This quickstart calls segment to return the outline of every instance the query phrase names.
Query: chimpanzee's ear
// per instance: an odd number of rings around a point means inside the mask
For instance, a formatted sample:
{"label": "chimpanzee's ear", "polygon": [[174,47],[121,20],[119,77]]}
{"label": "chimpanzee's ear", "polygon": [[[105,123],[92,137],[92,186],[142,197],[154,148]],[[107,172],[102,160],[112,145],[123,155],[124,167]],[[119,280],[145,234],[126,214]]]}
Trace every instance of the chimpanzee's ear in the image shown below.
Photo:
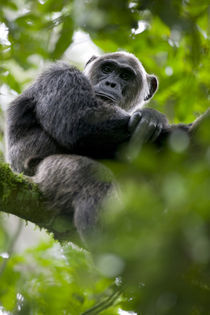
{"label": "chimpanzee's ear", "polygon": [[147,75],[148,89],[149,93],[145,96],[144,101],[146,101],[152,98],[152,97],[156,91],[158,87],[158,80],[156,76],[154,75]]}
{"label": "chimpanzee's ear", "polygon": [[87,64],[86,62],[85,67],[90,63],[98,57],[94,55],[87,61]]}

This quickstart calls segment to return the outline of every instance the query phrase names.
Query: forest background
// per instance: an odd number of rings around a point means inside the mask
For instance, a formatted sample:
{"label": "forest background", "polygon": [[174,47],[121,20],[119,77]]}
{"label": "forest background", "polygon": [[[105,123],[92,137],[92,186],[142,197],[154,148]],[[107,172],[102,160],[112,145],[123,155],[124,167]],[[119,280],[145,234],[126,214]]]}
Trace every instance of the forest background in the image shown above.
{"label": "forest background", "polygon": [[[210,133],[207,125],[200,136],[200,150],[189,151],[189,138],[179,133],[169,140],[166,152],[159,154],[152,148],[142,150],[137,158],[130,163],[113,163],[109,165],[117,177],[121,190],[121,201],[107,205],[107,214],[105,219],[106,233],[99,239],[92,253],[72,243],[60,244],[42,230],[41,241],[35,245],[22,246],[26,238],[37,238],[37,229],[32,228],[25,234],[28,228],[23,220],[12,218],[2,213],[0,219],[0,314],[103,314],[143,314],[147,315],[154,314],[210,314],[210,157]],[[210,69],[210,6],[208,0],[143,0],[139,1],[109,0],[65,0],[61,1],[47,0],[0,0],[0,139],[1,163],[5,164],[5,112],[11,100],[23,91],[37,75],[51,62],[62,59],[82,69],[86,61],[94,54],[124,50],[135,54],[142,62],[148,73],[157,74],[160,83],[158,91],[149,106],[166,114],[171,123],[191,122],[209,107]],[[1,177],[0,187],[1,197],[4,183]],[[0,201],[0,211],[5,212],[2,207]]]}

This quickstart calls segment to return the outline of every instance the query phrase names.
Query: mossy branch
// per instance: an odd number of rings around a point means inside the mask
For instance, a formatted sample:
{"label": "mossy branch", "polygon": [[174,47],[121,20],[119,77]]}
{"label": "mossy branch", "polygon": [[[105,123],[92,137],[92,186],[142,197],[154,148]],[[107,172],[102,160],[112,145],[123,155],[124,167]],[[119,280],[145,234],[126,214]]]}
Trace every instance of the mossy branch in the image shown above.
{"label": "mossy branch", "polygon": [[71,240],[78,242],[74,227],[68,218],[62,216],[62,214],[55,210],[48,208],[43,196],[39,190],[38,186],[32,182],[30,178],[21,174],[13,173],[8,164],[0,163],[0,212],[3,212],[15,215],[18,217],[26,220],[36,224],[41,228],[45,228],[48,232],[52,232],[58,240]]}

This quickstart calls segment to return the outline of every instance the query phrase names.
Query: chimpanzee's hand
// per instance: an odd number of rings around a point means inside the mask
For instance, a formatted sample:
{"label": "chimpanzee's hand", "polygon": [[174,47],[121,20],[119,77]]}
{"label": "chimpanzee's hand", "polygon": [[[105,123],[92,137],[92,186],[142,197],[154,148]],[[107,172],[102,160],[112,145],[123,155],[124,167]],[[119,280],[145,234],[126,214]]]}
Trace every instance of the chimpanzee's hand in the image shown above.
{"label": "chimpanzee's hand", "polygon": [[145,143],[151,143],[155,141],[159,136],[162,130],[168,126],[168,122],[166,116],[156,110],[155,110],[151,108],[144,108],[146,109],[139,110],[133,113],[130,119],[128,127],[131,134],[131,142],[135,145],[141,145]]}

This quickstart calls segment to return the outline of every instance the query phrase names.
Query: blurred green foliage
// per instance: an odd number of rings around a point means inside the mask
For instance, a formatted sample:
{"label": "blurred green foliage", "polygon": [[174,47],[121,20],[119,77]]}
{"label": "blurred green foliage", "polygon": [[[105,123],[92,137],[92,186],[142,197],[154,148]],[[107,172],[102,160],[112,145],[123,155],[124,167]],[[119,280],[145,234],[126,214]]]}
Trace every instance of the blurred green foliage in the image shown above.
{"label": "blurred green foliage", "polygon": [[[50,242],[41,244],[36,248],[26,251],[23,256],[15,255],[11,258],[6,257],[6,253],[1,253],[6,261],[6,266],[2,271],[0,267],[1,282],[0,293],[0,299],[2,308],[10,312],[7,314],[47,314],[51,315],[64,313],[69,314],[81,314],[98,301],[106,302],[107,297],[113,296],[113,302],[115,299],[116,291],[116,287],[111,279],[102,278],[96,269],[89,254],[85,250],[81,249],[70,243],[62,247],[53,240]],[[101,314],[117,314],[117,306],[109,310],[108,312],[105,311]]]}
{"label": "blurred green foliage", "polygon": [[[179,135],[169,140],[168,149],[160,154],[152,148],[144,148],[133,162],[129,164],[118,163],[109,165],[117,177],[122,191],[119,203],[108,203],[105,219],[106,224],[105,233],[97,237],[97,241],[92,249],[94,262],[87,252],[70,244],[62,246],[52,240],[26,252],[22,255],[17,255],[8,250],[10,237],[2,224],[0,232],[0,311],[12,314],[123,314],[119,309],[134,311],[138,314],[193,314],[210,314],[210,146],[209,123],[199,136],[200,142],[197,148],[189,149],[188,140]],[[36,0],[5,0],[1,2],[0,19],[0,82],[12,91],[21,92],[24,84],[31,80],[33,75],[26,79],[18,75],[17,66],[23,71],[39,68],[40,64],[36,59],[46,62],[61,58],[71,42],[74,32],[79,29],[88,32],[96,45],[106,52],[122,49],[133,53],[142,61],[148,72],[157,74],[160,82],[159,90],[150,105],[166,114],[172,122],[190,122],[209,106],[210,70],[210,6],[208,0],[135,0],[131,1],[115,0],[76,0],[72,1]],[[3,129],[1,122],[0,137]]]}

